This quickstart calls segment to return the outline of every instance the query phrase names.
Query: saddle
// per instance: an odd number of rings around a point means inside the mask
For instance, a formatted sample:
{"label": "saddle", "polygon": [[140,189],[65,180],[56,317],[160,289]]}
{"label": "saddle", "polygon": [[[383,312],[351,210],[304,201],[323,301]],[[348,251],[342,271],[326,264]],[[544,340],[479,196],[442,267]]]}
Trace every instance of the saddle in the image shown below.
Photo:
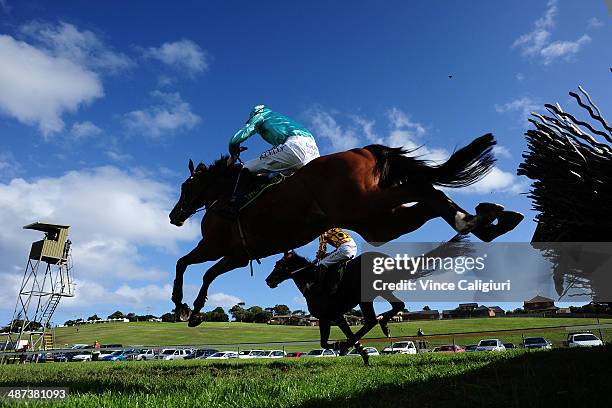
{"label": "saddle", "polygon": [[293,175],[295,172],[291,170],[285,170],[276,172],[257,174],[252,177],[249,184],[246,189],[247,192],[240,197],[238,197],[240,211],[241,211],[253,202],[265,191],[269,188],[282,182]]}

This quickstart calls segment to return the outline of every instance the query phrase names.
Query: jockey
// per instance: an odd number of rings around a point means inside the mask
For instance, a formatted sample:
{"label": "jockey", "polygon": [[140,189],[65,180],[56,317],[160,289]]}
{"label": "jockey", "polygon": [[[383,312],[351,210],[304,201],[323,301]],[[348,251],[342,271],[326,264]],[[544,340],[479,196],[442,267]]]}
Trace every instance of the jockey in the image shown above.
{"label": "jockey", "polygon": [[[316,280],[319,284],[323,282],[328,268],[332,266],[355,257],[357,250],[357,245],[351,236],[339,228],[333,228],[323,233],[319,238],[319,248],[316,255],[316,260],[318,264],[316,272]],[[342,278],[342,273],[336,273],[332,278],[329,290],[329,294],[335,293]],[[336,249],[327,255],[327,243]]]}
{"label": "jockey", "polygon": [[319,151],[312,133],[304,127],[284,115],[274,112],[264,105],[258,105],[253,109],[245,126],[232,137],[229,143],[230,158],[228,160],[228,165],[232,165],[237,158],[240,151],[240,144],[256,133],[260,134],[264,140],[274,147],[263,152],[260,156],[245,163],[237,183],[232,199],[233,213],[237,213],[237,198],[243,194],[251,175],[276,172],[287,170],[297,170],[312,160],[320,156]]}

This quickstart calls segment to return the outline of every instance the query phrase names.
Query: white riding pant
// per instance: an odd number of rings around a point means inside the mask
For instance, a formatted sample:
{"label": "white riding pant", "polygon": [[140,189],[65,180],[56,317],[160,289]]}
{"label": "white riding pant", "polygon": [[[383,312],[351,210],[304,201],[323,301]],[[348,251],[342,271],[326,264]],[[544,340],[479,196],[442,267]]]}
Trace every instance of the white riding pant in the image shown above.
{"label": "white riding pant", "polygon": [[254,173],[266,173],[287,170],[297,170],[312,160],[320,156],[318,148],[313,137],[295,136],[287,138],[286,142],[264,152],[257,158],[247,161],[244,166]]}
{"label": "white riding pant", "polygon": [[342,262],[351,258],[355,257],[357,253],[357,246],[354,240],[351,240],[341,245],[318,262],[320,265],[324,265],[326,267]]}

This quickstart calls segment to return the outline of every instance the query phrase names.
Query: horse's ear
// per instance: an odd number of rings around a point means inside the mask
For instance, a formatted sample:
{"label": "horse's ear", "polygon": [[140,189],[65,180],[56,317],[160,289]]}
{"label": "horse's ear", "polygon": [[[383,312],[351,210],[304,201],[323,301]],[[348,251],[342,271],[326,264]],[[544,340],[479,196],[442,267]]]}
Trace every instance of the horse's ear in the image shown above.
{"label": "horse's ear", "polygon": [[188,166],[190,171],[192,177],[194,175],[195,171],[194,165],[192,160],[190,158]]}

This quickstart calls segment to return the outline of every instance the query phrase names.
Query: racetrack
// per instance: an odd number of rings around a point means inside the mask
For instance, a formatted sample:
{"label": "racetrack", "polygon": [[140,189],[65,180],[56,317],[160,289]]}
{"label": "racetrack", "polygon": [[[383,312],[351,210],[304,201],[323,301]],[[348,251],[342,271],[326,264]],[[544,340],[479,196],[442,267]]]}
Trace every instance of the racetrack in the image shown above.
{"label": "racetrack", "polygon": [[[466,407],[544,407],[608,406],[609,398],[609,376],[612,363],[612,347],[607,346],[588,349],[558,349],[539,351],[517,351],[478,353],[400,355],[372,357],[370,367],[365,367],[359,358],[343,357],[323,359],[285,359],[272,361],[252,360],[221,362],[199,361],[154,361],[148,362],[5,365],[0,367],[0,386],[68,386],[72,395],[64,406],[122,407],[127,406],[158,407],[327,407],[389,407],[402,406],[427,407],[431,406]],[[0,407],[9,404],[0,402]]]}

